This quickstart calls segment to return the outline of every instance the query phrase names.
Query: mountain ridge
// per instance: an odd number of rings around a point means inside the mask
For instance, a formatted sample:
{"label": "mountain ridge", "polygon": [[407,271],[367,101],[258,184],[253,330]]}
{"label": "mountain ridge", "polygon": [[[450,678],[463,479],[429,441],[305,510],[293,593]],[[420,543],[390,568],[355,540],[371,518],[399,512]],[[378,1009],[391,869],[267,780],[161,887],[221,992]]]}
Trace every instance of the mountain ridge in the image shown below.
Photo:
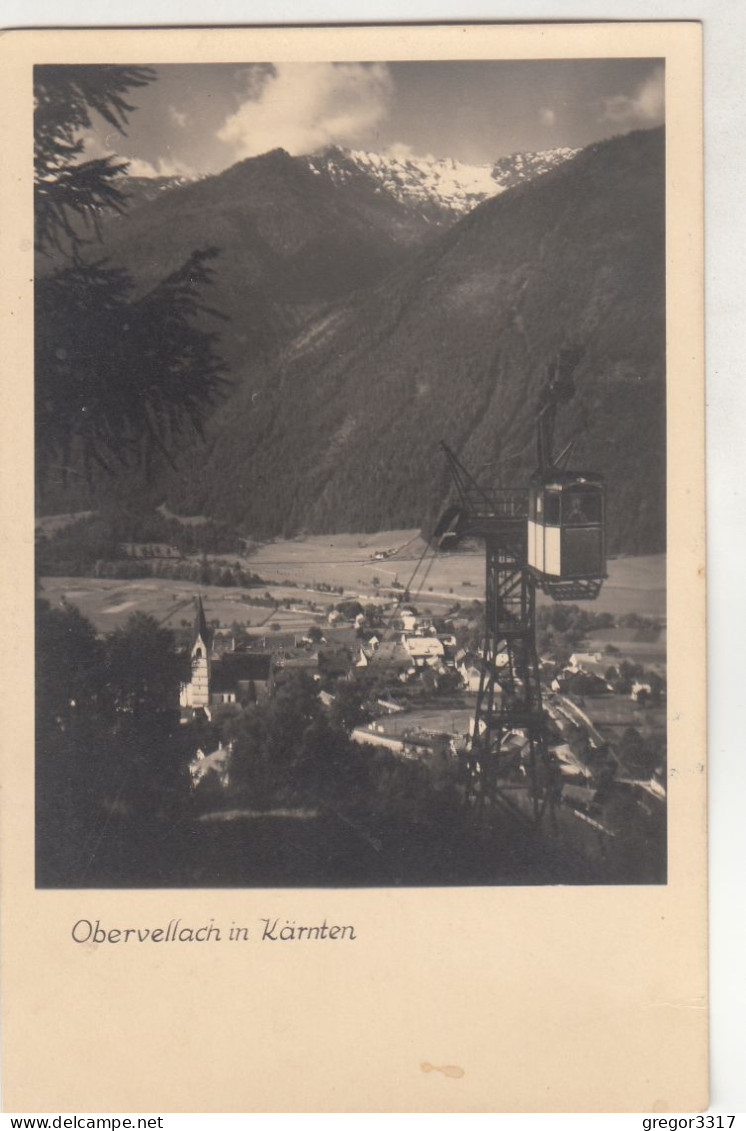
{"label": "mountain ridge", "polygon": [[[270,150],[249,161],[261,160],[273,154],[281,154],[307,167],[317,175],[327,175],[336,186],[343,185],[353,178],[367,178],[403,205],[416,205],[435,222],[442,222],[460,217],[484,200],[517,184],[543,174],[581,152],[578,148],[556,147],[540,151],[517,152],[503,156],[490,163],[475,164],[447,157],[423,156],[389,150],[378,152],[332,145],[314,154],[292,157],[283,149]],[[152,201],[161,194],[222,175],[213,174],[141,176],[125,174],[120,178],[122,187],[128,195],[131,209]]]}
{"label": "mountain ridge", "polygon": [[[247,372],[235,400],[216,417],[215,447],[208,457],[201,484],[169,481],[169,505],[179,512],[197,494],[197,509],[242,522],[255,531],[272,510],[264,534],[408,527],[432,518],[445,493],[444,467],[436,441],[445,437],[471,468],[500,459],[504,475],[527,476],[534,462],[534,405],[549,362],[570,338],[585,349],[578,373],[579,392],[561,425],[564,436],[580,435],[582,462],[608,474],[611,548],[628,552],[659,551],[665,546],[665,344],[664,148],[662,131],[648,131],[594,146],[553,172],[488,200],[417,253],[358,303],[311,327],[286,346],[276,364]],[[227,502],[229,468],[240,468],[252,490],[240,504]],[[212,478],[222,485],[214,491],[205,487]]]}
{"label": "mountain ridge", "polygon": [[[487,199],[456,222],[403,246],[356,290],[340,286],[321,301],[296,301],[297,320],[288,319],[269,350],[239,344],[233,353],[234,391],[209,424],[207,446],[181,457],[179,467],[139,493],[182,514],[203,513],[232,524],[251,536],[403,528],[431,523],[447,494],[447,476],[437,441],[444,437],[473,470],[489,465],[488,481],[524,481],[533,466],[535,402],[548,363],[569,339],[585,348],[578,374],[578,394],[563,416],[558,443],[577,434],[583,463],[608,475],[611,551],[656,552],[665,547],[665,143],[662,129],[635,133],[591,146],[570,160]],[[266,254],[272,267],[272,240],[299,235],[301,261],[315,245],[295,226],[313,198],[330,205],[330,216],[347,217],[336,188],[276,151],[257,164],[241,163],[228,171],[239,187],[267,177],[286,194],[272,209],[265,193]],[[170,198],[192,196],[185,220],[204,209],[205,183],[167,193],[149,209],[151,214]],[[369,207],[380,218],[381,193],[365,191],[347,198],[355,226]],[[287,254],[276,269],[274,294],[288,307]],[[247,280],[233,273],[220,292],[234,289],[233,303],[247,302]],[[265,302],[272,293],[271,274],[255,284]],[[286,199],[298,206],[277,219]],[[290,180],[275,180],[284,169]]]}

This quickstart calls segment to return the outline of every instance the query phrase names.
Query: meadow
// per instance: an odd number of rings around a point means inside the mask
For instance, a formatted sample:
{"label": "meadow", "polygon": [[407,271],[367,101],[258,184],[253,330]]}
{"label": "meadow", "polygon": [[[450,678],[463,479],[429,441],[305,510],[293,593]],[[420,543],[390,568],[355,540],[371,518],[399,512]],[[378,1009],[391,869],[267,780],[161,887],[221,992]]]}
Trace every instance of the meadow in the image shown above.
{"label": "meadow", "polygon": [[[162,578],[118,579],[86,577],[42,577],[42,595],[55,605],[63,596],[104,632],[117,628],[135,611],[142,611],[175,628],[193,616],[190,602],[201,593],[208,618],[229,626],[235,622],[265,631],[301,631],[324,618],[330,607],[344,598],[366,602],[391,600],[408,588],[419,608],[440,615],[459,601],[463,606],[484,597],[484,555],[478,550],[423,556],[424,542],[414,530],[397,530],[370,535],[346,534],[315,536],[265,543],[241,563],[265,579],[266,585],[250,590]],[[665,554],[645,557],[619,557],[608,562],[609,576],[599,596],[589,609],[621,615],[627,612],[666,618]],[[279,602],[288,601],[292,607],[275,609],[250,604],[247,599],[261,597],[267,592]],[[309,601],[317,607],[315,611],[302,607]],[[539,594],[540,605],[549,599]]]}

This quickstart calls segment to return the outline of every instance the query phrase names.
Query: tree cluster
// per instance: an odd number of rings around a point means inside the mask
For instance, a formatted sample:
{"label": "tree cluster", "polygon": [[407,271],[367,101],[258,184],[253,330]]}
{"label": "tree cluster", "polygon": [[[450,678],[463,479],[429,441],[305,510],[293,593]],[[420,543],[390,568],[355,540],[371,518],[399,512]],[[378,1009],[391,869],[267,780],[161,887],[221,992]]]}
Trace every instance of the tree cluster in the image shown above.
{"label": "tree cluster", "polygon": [[559,663],[566,663],[571,653],[576,650],[592,632],[616,627],[625,628],[635,628],[635,640],[655,641],[661,632],[659,621],[635,613],[623,614],[617,617],[607,612],[599,613],[571,604],[553,603],[537,610],[536,617],[538,650],[540,654],[551,653]]}
{"label": "tree cluster", "polygon": [[206,555],[240,554],[242,549],[241,541],[228,527],[212,521],[190,525],[166,518],[156,511],[137,515],[129,508],[121,511],[110,509],[103,513],[82,517],[55,532],[52,536],[37,536],[36,552],[37,572],[42,576],[92,576],[130,578],[150,576],[197,581],[204,584],[250,587],[265,584],[260,577],[237,562],[210,561]]}
{"label": "tree cluster", "polygon": [[73,886],[130,876],[139,864],[147,872],[156,862],[147,860],[142,851],[162,836],[170,823],[182,817],[189,800],[188,761],[190,736],[178,727],[179,685],[190,677],[189,659],[176,651],[172,634],[143,613],[134,614],[126,625],[102,639],[78,609],[69,605],[53,608],[41,600],[37,603],[36,740],[37,878],[41,886]]}
{"label": "tree cluster", "polygon": [[459,837],[469,840],[471,833],[464,827],[455,765],[442,757],[432,766],[404,760],[387,751],[350,741],[348,731],[365,718],[365,692],[354,685],[339,685],[329,712],[321,706],[314,681],[304,674],[292,673],[279,682],[274,697],[250,707],[230,724],[229,735],[234,744],[228,805],[243,803],[254,809],[272,809],[280,806],[313,807],[333,813],[375,839],[394,860],[418,857],[424,845],[428,845],[428,861],[417,860],[422,870],[442,873]]}
{"label": "tree cluster", "polygon": [[85,160],[85,136],[96,116],[122,134],[134,107],[125,96],[155,79],[154,71],[141,67],[101,66],[37,66],[34,71],[34,193],[36,248],[41,267],[35,285],[35,371],[37,472],[40,491],[53,472],[92,474],[95,467],[111,472],[117,465],[138,464],[150,472],[159,462],[172,462],[172,451],[187,437],[202,435],[206,418],[225,389],[224,366],[218,355],[216,332],[205,328],[205,318],[215,315],[201,297],[212,278],[216,248],[196,249],[183,264],[143,294],[127,270],[94,256],[94,244],[108,213],[125,211],[127,201],[120,182],[127,164],[111,156]]}

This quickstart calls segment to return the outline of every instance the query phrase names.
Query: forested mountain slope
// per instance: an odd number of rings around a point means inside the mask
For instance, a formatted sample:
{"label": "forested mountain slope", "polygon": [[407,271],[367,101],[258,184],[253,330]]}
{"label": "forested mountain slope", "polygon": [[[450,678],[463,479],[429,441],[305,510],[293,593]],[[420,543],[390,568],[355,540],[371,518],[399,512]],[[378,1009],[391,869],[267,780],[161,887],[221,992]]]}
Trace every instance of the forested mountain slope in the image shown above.
{"label": "forested mountain slope", "polygon": [[[280,150],[239,164],[219,176],[166,192],[112,226],[106,253],[128,265],[142,287],[178,263],[191,248],[213,243],[222,249],[209,302],[228,315],[225,346],[234,388],[210,421],[207,443],[180,454],[177,467],[146,485],[121,478],[97,485],[98,498],[120,491],[149,505],[165,501],[175,513],[204,514],[258,537],[307,531],[364,530],[418,526],[434,520],[448,487],[439,441],[444,438],[485,483],[523,483],[533,466],[536,398],[548,364],[561,346],[573,341],[583,349],[575,399],[560,418],[558,444],[573,436],[579,441],[573,463],[605,473],[609,489],[610,551],[655,552],[665,546],[665,144],[663,131],[652,129],[596,144],[555,168],[489,199],[444,231],[356,177],[340,186]],[[46,509],[66,510],[91,505],[91,492],[72,478],[64,492],[49,490]]]}
{"label": "forested mountain slope", "polygon": [[665,547],[665,389],[664,134],[657,130],[639,132],[592,146],[558,169],[485,202],[356,303],[347,303],[305,328],[275,359],[246,365],[233,397],[215,414],[208,451],[164,480],[164,493],[171,509],[211,514],[257,534],[406,527],[430,520],[444,499],[444,461],[437,442],[443,437],[474,470],[485,466],[484,482],[521,482],[534,462],[535,399],[548,363],[563,344],[573,340],[585,351],[577,373],[578,394],[562,418],[559,438],[578,437],[576,462],[608,476],[610,549],[647,553]]}

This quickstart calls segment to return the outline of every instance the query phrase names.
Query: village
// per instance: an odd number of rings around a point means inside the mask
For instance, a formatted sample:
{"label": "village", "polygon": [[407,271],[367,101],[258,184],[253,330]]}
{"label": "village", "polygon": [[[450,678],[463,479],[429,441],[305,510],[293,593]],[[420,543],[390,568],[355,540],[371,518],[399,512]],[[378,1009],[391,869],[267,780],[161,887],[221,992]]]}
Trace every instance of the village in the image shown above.
{"label": "village", "polygon": [[[344,724],[353,742],[387,750],[402,759],[416,761],[436,773],[443,764],[464,764],[474,730],[474,707],[480,687],[482,664],[479,649],[480,601],[461,607],[458,602],[438,617],[392,595],[365,603],[349,598],[329,607],[328,613],[304,632],[255,634],[209,622],[209,599],[197,598],[195,623],[190,630],[191,682],[182,687],[180,706],[182,723],[206,718],[221,730],[229,720],[272,694],[277,682],[300,672],[313,682],[322,708]],[[665,628],[645,618],[621,617],[639,624],[617,625],[609,614],[594,619],[606,627],[591,628],[581,647],[567,655],[551,644],[551,622],[548,618],[540,664],[550,755],[557,775],[555,819],[581,852],[616,851],[627,836],[658,842],[665,824],[666,780],[665,733]],[[231,741],[219,739],[215,749],[200,748],[189,768],[195,788],[209,778],[226,790],[231,781]],[[528,739],[518,728],[504,740],[503,751],[510,781],[506,785],[518,806],[527,807]]]}
{"label": "village", "polygon": [[[50,529],[47,555],[56,572],[40,579],[45,598],[77,606],[104,638],[137,611],[168,630],[191,675],[176,701],[161,704],[176,715],[189,757],[189,781],[198,806],[218,813],[236,801],[236,775],[231,766],[236,736],[255,708],[273,704],[279,689],[292,696],[311,694],[321,715],[347,737],[347,750],[374,751],[425,772],[436,786],[445,772],[466,796],[480,688],[485,702],[485,593],[483,552],[473,544],[456,553],[428,551],[417,530],[392,531],[369,535],[305,536],[253,545],[242,553],[184,553],[168,543],[118,543],[118,560],[96,561],[77,576],[63,576],[68,545],[96,519],[82,517],[58,532]],[[610,559],[606,586],[591,608],[540,598],[536,614],[536,645],[546,748],[553,779],[550,825],[583,857],[618,856],[627,842],[639,875],[647,858],[658,867],[665,857],[666,761],[666,644],[664,582],[665,559]],[[501,738],[501,801],[531,819],[531,749],[526,729],[516,725]],[[491,684],[497,710],[503,697],[500,669]],[[241,805],[252,804],[250,791],[243,790]],[[508,673],[503,685],[521,685]]]}

